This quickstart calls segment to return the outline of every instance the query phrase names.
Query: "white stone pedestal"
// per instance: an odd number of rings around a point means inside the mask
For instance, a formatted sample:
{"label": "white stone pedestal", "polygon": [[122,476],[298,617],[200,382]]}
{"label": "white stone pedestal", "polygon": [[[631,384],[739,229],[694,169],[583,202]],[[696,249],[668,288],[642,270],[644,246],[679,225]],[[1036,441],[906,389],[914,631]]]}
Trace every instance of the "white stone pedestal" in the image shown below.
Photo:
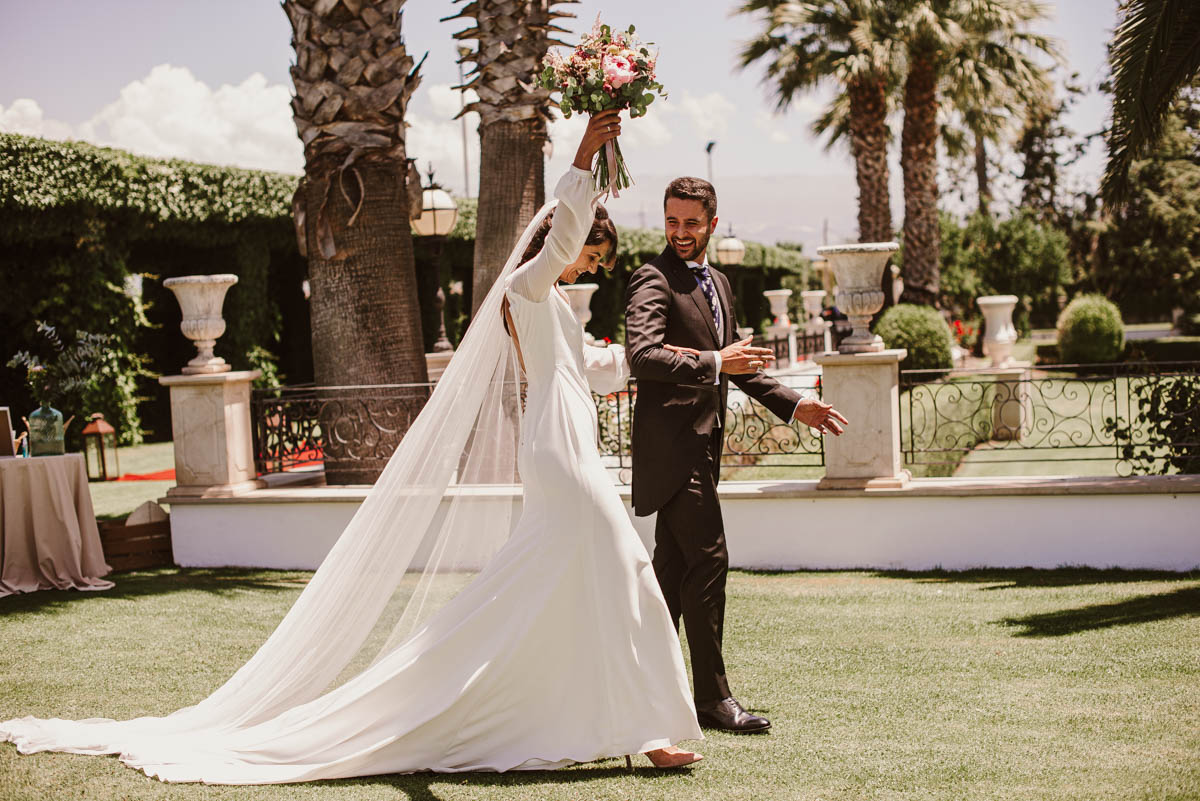
{"label": "white stone pedestal", "polygon": [[250,409],[250,383],[262,373],[258,370],[207,374],[166,376],[159,379],[160,384],[169,387],[177,485],[168,491],[167,497],[230,497],[265,486],[265,482],[257,479],[253,457]]}
{"label": "white stone pedestal", "polygon": [[1015,441],[1020,439],[1023,433],[1028,430],[1032,422],[1032,405],[1028,386],[1029,370],[1022,367],[989,371],[984,377],[994,377],[995,381],[992,399],[992,430],[991,441]]}
{"label": "white stone pedestal", "polygon": [[818,484],[819,489],[903,488],[908,484],[911,475],[901,467],[899,400],[899,363],[908,353],[903,348],[873,352],[848,354],[826,353],[815,358],[822,369],[822,401],[831,404],[850,421],[840,436],[826,435],[824,439],[826,475]]}
{"label": "white stone pedestal", "polygon": [[435,382],[439,381],[454,354],[454,351],[440,351],[442,352],[426,353],[425,356],[427,367],[427,375],[430,382]]}
{"label": "white stone pedestal", "polygon": [[[773,324],[765,327],[765,337],[768,341],[781,340],[787,340],[787,355],[785,360],[778,360],[773,366],[777,368],[790,367],[796,363],[797,355],[797,345],[795,329],[791,323],[782,325]],[[786,361],[786,363],[778,363],[781,361]]]}

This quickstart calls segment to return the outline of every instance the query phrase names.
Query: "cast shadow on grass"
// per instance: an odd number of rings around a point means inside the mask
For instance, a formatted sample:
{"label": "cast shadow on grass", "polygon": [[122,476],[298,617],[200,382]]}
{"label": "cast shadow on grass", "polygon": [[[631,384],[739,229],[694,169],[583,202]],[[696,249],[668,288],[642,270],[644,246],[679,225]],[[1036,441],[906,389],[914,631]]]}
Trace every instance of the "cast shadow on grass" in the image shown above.
{"label": "cast shadow on grass", "polygon": [[1146,595],[1117,602],[1004,619],[1002,624],[1023,627],[1015,636],[1022,637],[1055,637],[1118,626],[1144,623],[1175,618],[1200,616],[1200,587],[1180,588],[1171,592]]}
{"label": "cast shadow on grass", "polygon": [[[635,777],[638,781],[687,778],[691,769],[664,770],[651,767],[645,757],[634,756],[634,772],[629,771],[622,760],[609,760],[558,770],[512,771],[505,773],[478,772],[449,774],[420,773],[416,774],[396,774],[321,782],[322,785],[343,786],[390,787],[405,793],[410,801],[441,801],[445,796],[437,792],[439,786],[449,788],[467,783],[473,788],[537,787],[547,785],[579,785],[588,782]],[[586,789],[581,785],[578,789],[586,796]]]}
{"label": "cast shadow on grass", "polygon": [[0,616],[47,611],[89,601],[128,599],[179,592],[197,591],[218,595],[224,595],[247,590],[284,592],[302,590],[312,574],[307,572],[254,570],[230,568],[204,569],[161,568],[161,569],[111,574],[105,578],[114,582],[116,587],[103,591],[45,590],[0,598]]}
{"label": "cast shadow on grass", "polygon": [[1065,587],[1089,585],[1146,582],[1175,582],[1200,580],[1200,571],[1181,572],[1146,570],[1107,569],[1063,567],[1052,569],[1020,568],[992,569],[985,568],[956,571],[937,569],[926,571],[871,571],[874,576],[922,582],[965,583],[993,585],[979,588],[985,590],[998,590],[1029,587]]}

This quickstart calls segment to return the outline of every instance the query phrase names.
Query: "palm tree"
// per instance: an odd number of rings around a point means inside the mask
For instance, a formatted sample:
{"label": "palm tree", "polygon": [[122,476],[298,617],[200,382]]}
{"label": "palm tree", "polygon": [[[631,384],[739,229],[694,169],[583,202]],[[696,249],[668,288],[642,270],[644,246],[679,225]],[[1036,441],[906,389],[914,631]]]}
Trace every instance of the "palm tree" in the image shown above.
{"label": "palm tree", "polygon": [[547,140],[547,123],[551,118],[549,91],[539,87],[537,79],[544,56],[551,45],[564,44],[550,38],[554,32],[566,32],[553,21],[574,15],[553,11],[554,4],[579,0],[470,0],[457,15],[443,19],[474,18],[474,26],[453,35],[458,40],[477,40],[477,47],[463,56],[462,61],[476,64],[465,87],[474,90],[480,99],[464,107],[463,114],[473,111],[480,113],[480,157],[479,196],[473,269],[472,312],[476,310],[504,265],[521,230],[544,202],[544,147]]}
{"label": "palm tree", "polygon": [[1020,121],[1042,105],[1052,89],[1045,70],[1033,57],[1033,53],[1045,53],[1061,63],[1062,57],[1057,42],[1050,38],[1022,30],[1015,30],[1007,37],[973,37],[968,46],[955,53],[945,71],[944,92],[957,117],[958,125],[945,125],[941,137],[949,156],[964,155],[970,150],[974,162],[979,212],[986,214],[992,197],[986,146],[988,142],[1001,143],[1013,134]]}
{"label": "palm tree", "polygon": [[887,4],[876,0],[835,0],[831,2],[790,2],[786,0],[746,0],[738,11],[745,14],[765,13],[765,27],[760,36],[745,44],[739,58],[743,68],[761,59],[767,62],[764,81],[772,85],[779,111],[786,110],[797,95],[831,79],[844,87],[829,110],[813,126],[818,134],[829,133],[828,146],[847,135],[855,162],[859,197],[859,241],[887,241],[893,236],[888,183],[887,148],[891,137],[886,122],[889,110],[890,82],[894,81],[896,54],[887,30]]}
{"label": "palm tree", "polygon": [[[296,91],[292,103],[298,133],[305,146],[305,172],[292,202],[301,254],[308,256],[314,373],[318,386],[426,382],[427,376],[422,342],[410,226],[411,191],[420,194],[419,176],[410,175],[406,158],[404,111],[419,82],[419,67],[408,54],[401,35],[401,0],[285,0],[283,6],[292,24],[296,63],[290,68]],[[390,451],[384,448],[371,460],[342,463],[331,442],[326,453],[326,478],[331,483],[373,481]]]}
{"label": "palm tree", "polygon": [[1127,178],[1132,161],[1143,156],[1147,147],[1159,139],[1172,102],[1182,88],[1200,74],[1200,4],[1193,0],[1126,0],[1119,7],[1120,18],[1110,49],[1113,99],[1112,122],[1107,140],[1109,156],[1101,187],[1102,194],[1108,202],[1120,202],[1128,196]]}
{"label": "palm tree", "polygon": [[940,280],[940,236],[936,177],[938,137],[939,88],[952,65],[959,63],[958,71],[970,72],[963,62],[978,57],[978,53],[1005,48],[1018,49],[1031,46],[1035,38],[1025,32],[1024,27],[1046,15],[1046,6],[1034,0],[905,0],[899,4],[900,12],[897,28],[907,51],[907,73],[904,85],[904,119],[901,141],[901,161],[905,194],[904,245],[905,301],[936,307]]}

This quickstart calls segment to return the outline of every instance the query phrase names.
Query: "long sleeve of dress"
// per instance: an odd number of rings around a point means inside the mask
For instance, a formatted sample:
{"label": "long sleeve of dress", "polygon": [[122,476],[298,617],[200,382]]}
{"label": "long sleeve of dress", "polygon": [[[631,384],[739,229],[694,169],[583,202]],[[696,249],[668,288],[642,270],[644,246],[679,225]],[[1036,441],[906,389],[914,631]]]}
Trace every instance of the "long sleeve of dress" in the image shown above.
{"label": "long sleeve of dress", "polygon": [[575,261],[581,253],[594,219],[596,194],[592,186],[591,173],[572,166],[559,181],[554,193],[559,202],[554,212],[552,225],[542,249],[535,257],[515,270],[508,280],[508,288],[525,298],[538,303],[545,300],[565,267]]}
{"label": "long sleeve of dress", "polygon": [[583,348],[584,371],[590,387],[596,394],[605,395],[623,390],[630,377],[630,371],[624,347],[618,344],[611,344],[606,347],[598,347],[585,344]]}

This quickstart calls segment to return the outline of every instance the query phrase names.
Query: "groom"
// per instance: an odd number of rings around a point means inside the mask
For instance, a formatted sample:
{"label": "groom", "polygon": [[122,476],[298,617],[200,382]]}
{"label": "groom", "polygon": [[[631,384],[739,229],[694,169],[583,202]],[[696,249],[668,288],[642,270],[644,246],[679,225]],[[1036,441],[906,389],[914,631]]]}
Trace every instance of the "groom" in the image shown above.
{"label": "groom", "polygon": [[737,341],[733,299],[728,279],[706,263],[706,247],[718,221],[715,191],[709,182],[696,178],[678,178],[666,188],[664,204],[667,247],[657,258],[633,272],[626,295],[626,334],[628,361],[638,382],[632,434],[633,464],[632,498],[636,516],[657,514],[653,563],[666,603],[677,628],[682,615],[691,654],[697,716],[703,726],[736,732],[761,732],[771,727],[768,719],[748,713],[730,693],[721,650],[728,557],[717,491],[729,380],[784,421],[800,420],[822,433],[840,434],[846,420],[828,404],[803,398],[760,371],[772,357],[770,349],[751,347],[749,339]]}

